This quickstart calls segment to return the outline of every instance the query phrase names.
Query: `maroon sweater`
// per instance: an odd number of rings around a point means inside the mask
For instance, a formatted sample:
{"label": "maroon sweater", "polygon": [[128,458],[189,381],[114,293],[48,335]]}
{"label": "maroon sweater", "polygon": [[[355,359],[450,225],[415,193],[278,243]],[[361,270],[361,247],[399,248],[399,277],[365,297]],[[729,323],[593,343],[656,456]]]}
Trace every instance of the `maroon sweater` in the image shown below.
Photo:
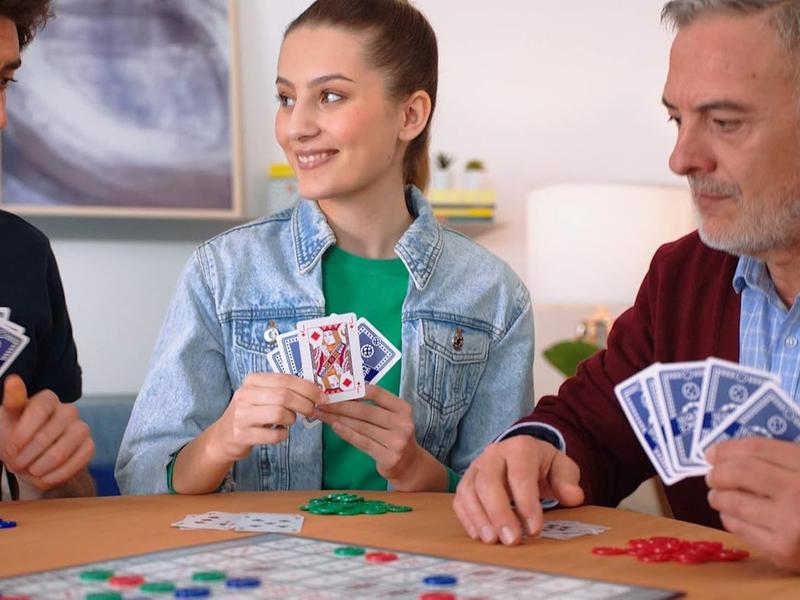
{"label": "maroon sweater", "polygon": [[[633,305],[617,319],[608,337],[608,347],[581,364],[576,375],[562,384],[557,396],[543,396],[532,414],[521,421],[539,421],[556,427],[565,437],[568,455],[581,467],[581,483],[588,504],[615,506],[655,472],[626,420],[613,391],[616,384],[654,363],[700,360],[713,356],[738,362],[739,343],[740,296],[735,293],[731,282],[739,260],[734,256],[705,247],[696,232],[658,249]],[[675,518],[721,528],[718,513],[707,504],[707,488],[702,477],[693,477],[666,488]]]}

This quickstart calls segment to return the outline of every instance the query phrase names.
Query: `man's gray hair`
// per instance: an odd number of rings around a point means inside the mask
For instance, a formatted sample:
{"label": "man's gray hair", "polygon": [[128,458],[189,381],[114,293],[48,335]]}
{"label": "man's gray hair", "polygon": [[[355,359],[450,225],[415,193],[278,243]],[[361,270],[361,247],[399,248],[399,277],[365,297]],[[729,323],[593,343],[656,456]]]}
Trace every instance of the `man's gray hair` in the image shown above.
{"label": "man's gray hair", "polygon": [[676,29],[680,29],[690,24],[697,18],[703,15],[725,13],[747,15],[762,12],[769,12],[769,23],[775,27],[781,41],[788,50],[793,51],[800,50],[800,0],[671,0],[664,5],[661,15],[662,21]]}

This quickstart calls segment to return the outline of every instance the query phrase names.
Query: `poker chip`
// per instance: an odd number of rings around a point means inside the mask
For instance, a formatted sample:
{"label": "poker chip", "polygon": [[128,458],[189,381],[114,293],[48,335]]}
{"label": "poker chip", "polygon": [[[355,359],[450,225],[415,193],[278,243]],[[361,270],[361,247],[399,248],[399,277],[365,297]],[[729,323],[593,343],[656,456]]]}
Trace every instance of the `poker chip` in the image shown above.
{"label": "poker chip", "polygon": [[607,547],[603,546],[591,548],[592,553],[599,556],[633,556],[639,561],[649,563],[672,562],[688,565],[703,564],[709,562],[718,562],[741,561],[751,556],[746,550],[727,548],[720,542],[703,540],[695,541],[685,540],[673,537],[658,536],[647,538],[637,538],[629,540],[627,547]]}
{"label": "poker chip", "polygon": [[412,512],[412,507],[404,505],[396,505],[380,500],[369,500],[356,494],[340,493],[338,494],[331,494],[311,499],[306,503],[300,506],[299,509],[315,515],[332,515],[345,516],[368,515],[379,515],[391,512]]}
{"label": "poker chip", "polygon": [[398,558],[396,554],[389,552],[369,552],[364,555],[367,562],[374,563],[381,563],[392,562]]}
{"label": "poker chip", "polygon": [[606,556],[614,556],[627,554],[627,548],[609,547],[592,547],[592,553],[597,555]]}

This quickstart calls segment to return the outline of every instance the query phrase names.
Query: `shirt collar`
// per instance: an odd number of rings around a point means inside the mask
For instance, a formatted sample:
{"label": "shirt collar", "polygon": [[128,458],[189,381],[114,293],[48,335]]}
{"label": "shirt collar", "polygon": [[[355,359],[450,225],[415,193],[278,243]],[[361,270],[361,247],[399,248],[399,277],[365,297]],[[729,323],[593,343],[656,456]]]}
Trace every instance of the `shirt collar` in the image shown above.
{"label": "shirt collar", "polygon": [[742,255],[739,259],[732,283],[735,291],[738,295],[746,288],[755,289],[761,291],[768,296],[773,293],[774,287],[768,271],[765,264],[761,261],[749,256]]}
{"label": "shirt collar", "polygon": [[[395,246],[395,252],[404,263],[416,288],[421,289],[425,288],[441,255],[443,247],[443,237],[441,225],[436,221],[430,205],[419,190],[413,186],[406,186],[406,199],[410,212],[416,217]],[[293,212],[292,219],[292,229],[297,266],[301,274],[306,274],[315,266],[328,248],[336,242],[335,236],[316,201],[301,199]]]}

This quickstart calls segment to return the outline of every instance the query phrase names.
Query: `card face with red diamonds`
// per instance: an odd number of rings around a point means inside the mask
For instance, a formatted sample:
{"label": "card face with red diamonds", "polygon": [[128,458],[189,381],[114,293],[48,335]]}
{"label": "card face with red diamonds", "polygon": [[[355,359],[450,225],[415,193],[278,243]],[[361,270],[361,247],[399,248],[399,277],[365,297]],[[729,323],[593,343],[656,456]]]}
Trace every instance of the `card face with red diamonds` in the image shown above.
{"label": "card face with red diamonds", "polygon": [[303,321],[297,323],[303,377],[319,386],[328,398],[329,403],[362,398],[365,393],[365,385],[356,315],[351,313]]}

